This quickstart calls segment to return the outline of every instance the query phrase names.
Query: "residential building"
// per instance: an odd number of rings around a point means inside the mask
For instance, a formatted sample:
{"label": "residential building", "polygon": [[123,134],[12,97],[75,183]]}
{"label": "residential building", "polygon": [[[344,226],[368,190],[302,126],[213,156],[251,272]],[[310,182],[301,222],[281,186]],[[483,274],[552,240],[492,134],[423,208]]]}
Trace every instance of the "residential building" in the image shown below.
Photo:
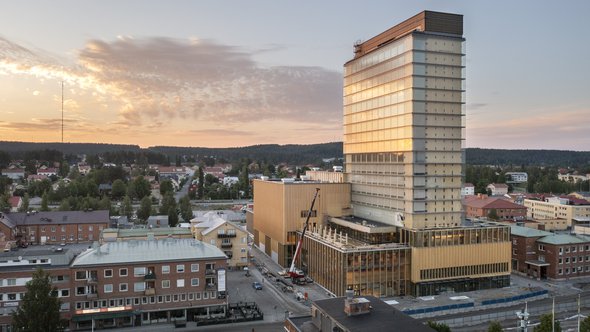
{"label": "residential building", "polygon": [[569,173],[565,174],[558,173],[558,180],[559,180],[571,183],[576,183],[589,180],[590,178],[590,174],[580,175],[582,174],[573,174]]}
{"label": "residential building", "polygon": [[53,176],[57,176],[58,174],[58,169],[54,168],[41,168],[37,169],[37,175],[43,175],[48,177]]}
{"label": "residential building", "polygon": [[496,218],[495,220],[525,220],[527,213],[527,209],[525,206],[514,203],[506,199],[498,197],[491,197],[479,194],[479,195],[465,197],[463,204],[464,206],[465,216],[468,218],[487,218],[494,214]]}
{"label": "residential building", "polygon": [[17,309],[26,292],[26,282],[32,280],[33,273],[37,268],[41,268],[51,275],[53,286],[57,288],[58,296],[62,302],[60,310],[62,317],[69,320],[72,316],[70,299],[73,297],[70,281],[70,270],[69,265],[78,251],[68,248],[52,249],[49,247],[35,247],[37,248],[21,249],[17,251],[0,252],[0,286],[2,289],[0,296],[0,301],[2,305],[0,308],[0,331],[11,331],[12,315]]}
{"label": "residential building", "polygon": [[[579,223],[590,223],[590,204],[586,200],[586,205],[572,205],[572,199],[565,197],[543,197],[542,200],[530,199],[525,199],[524,204],[527,208],[527,217],[541,222],[546,219],[564,219],[568,227],[572,227]],[[585,201],[578,201],[578,203],[582,203]]]}
{"label": "residential building", "polygon": [[513,245],[512,264],[515,272],[538,279],[547,279],[556,280],[590,276],[590,237],[584,235],[558,234],[516,226],[512,226],[511,235]]}
{"label": "residential building", "polygon": [[471,196],[471,195],[475,195],[475,187],[473,184],[469,183],[464,183],[462,186],[462,194],[461,192],[462,197]]}
{"label": "residential building", "polygon": [[348,298],[343,297],[333,298],[315,301],[311,303],[311,316],[294,317],[290,317],[285,320],[285,331],[292,332],[319,331],[362,332],[367,331],[392,331],[417,332],[433,332],[434,330],[421,322],[392,307],[380,299],[372,296],[358,297],[354,298],[351,294]]}
{"label": "residential building", "polygon": [[12,240],[32,244],[49,244],[76,243],[97,241],[102,230],[109,227],[109,210],[98,210],[96,211],[58,211],[36,212],[0,213],[0,232],[4,234],[7,240]]}
{"label": "residential building", "polygon": [[523,183],[528,181],[528,174],[525,172],[506,172],[505,174],[507,183]]}
{"label": "residential building", "polygon": [[498,196],[507,195],[509,187],[505,184],[503,183],[494,183],[487,185],[486,189],[490,191],[492,196]]}
{"label": "residential building", "polygon": [[19,196],[12,196],[8,198],[8,200],[10,207],[10,212],[18,212],[20,208],[21,208],[23,203],[23,199]]}
{"label": "residential building", "polygon": [[31,174],[27,176],[27,180],[29,183],[32,182],[42,181],[46,179],[48,179],[49,178],[45,175],[33,174]]}
{"label": "residential building", "polygon": [[20,168],[10,168],[8,169],[2,169],[1,174],[13,180],[17,181],[25,178],[25,170]]}
{"label": "residential building", "polygon": [[149,240],[108,242],[100,246],[96,246],[78,255],[71,264],[71,289],[70,304],[72,316],[70,329],[89,329],[93,320],[97,328],[111,328],[123,326],[142,325],[163,322],[170,322],[176,319],[191,319],[196,316],[226,315],[227,299],[224,292],[225,280],[225,274],[218,271],[225,269],[227,257],[218,248],[193,239],[164,239],[160,240]]}
{"label": "residential building", "polygon": [[83,175],[88,175],[92,169],[93,168],[89,165],[85,165],[79,164],[77,167],[80,174]]}
{"label": "residential building", "polygon": [[248,265],[248,233],[238,225],[226,220],[221,217],[222,213],[215,211],[210,211],[204,215],[191,220],[191,229],[186,229],[186,231],[194,233],[196,239],[215,246],[221,249],[228,258],[227,265],[231,267],[243,267]]}
{"label": "residential building", "polygon": [[146,227],[151,229],[156,228],[164,227],[165,228],[169,228],[169,223],[168,216],[166,215],[157,215],[155,216],[149,216],[147,220],[146,221]]}

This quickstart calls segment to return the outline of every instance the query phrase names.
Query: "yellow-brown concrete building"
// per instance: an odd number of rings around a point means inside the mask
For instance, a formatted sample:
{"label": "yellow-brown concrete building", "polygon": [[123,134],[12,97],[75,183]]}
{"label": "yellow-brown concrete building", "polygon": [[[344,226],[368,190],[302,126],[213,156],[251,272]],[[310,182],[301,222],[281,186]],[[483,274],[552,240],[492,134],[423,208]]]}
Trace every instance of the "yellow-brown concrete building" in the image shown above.
{"label": "yellow-brown concrete building", "polygon": [[215,246],[221,249],[228,258],[227,263],[227,267],[243,267],[248,265],[248,233],[238,225],[224,219],[215,211],[211,211],[200,217],[195,218],[191,220],[191,228],[195,238],[201,241]]}
{"label": "yellow-brown concrete building", "polygon": [[344,183],[323,183],[315,181],[288,181],[254,180],[254,215],[253,226],[254,244],[281,265],[286,267],[290,265],[294,252],[297,239],[296,232],[302,230],[316,189],[320,187],[320,192],[316,200],[310,221],[310,227],[316,227],[329,216],[350,214],[350,184]]}

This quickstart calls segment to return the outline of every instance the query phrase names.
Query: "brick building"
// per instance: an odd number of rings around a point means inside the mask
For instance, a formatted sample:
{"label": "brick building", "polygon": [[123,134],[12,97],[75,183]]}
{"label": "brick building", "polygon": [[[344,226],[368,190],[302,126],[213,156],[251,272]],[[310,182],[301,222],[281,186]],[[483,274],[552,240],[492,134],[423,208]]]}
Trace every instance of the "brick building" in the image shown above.
{"label": "brick building", "polygon": [[463,204],[466,218],[477,218],[488,217],[494,209],[499,221],[500,220],[521,220],[526,218],[527,207],[513,203],[505,199],[496,197],[489,197],[486,195],[478,195],[465,197]]}
{"label": "brick building", "polygon": [[529,276],[538,279],[565,279],[590,276],[590,237],[580,235],[558,234],[517,226],[511,226],[512,251],[512,267],[514,272]]}
{"label": "brick building", "polygon": [[97,241],[102,230],[109,227],[109,210],[98,210],[96,211],[59,211],[37,212],[7,213],[0,213],[0,232],[4,234],[6,241],[24,242],[30,244],[58,244],[77,243]]}

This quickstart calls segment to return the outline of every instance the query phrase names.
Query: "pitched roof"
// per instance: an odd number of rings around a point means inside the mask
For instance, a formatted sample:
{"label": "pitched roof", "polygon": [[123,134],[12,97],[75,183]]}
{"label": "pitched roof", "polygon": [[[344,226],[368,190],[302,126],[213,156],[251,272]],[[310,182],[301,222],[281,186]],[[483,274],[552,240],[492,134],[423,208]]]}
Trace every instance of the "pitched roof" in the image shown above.
{"label": "pitched roof", "polygon": [[52,211],[28,213],[29,212],[7,213],[3,216],[15,225],[42,225],[55,224],[102,223],[109,223],[109,210],[97,210],[95,211]]}
{"label": "pitched roof", "polygon": [[586,243],[590,242],[590,238],[585,236],[580,235],[558,234],[551,234],[553,235],[546,236],[537,240],[538,242],[557,245],[572,244]]}
{"label": "pitched roof", "polygon": [[22,200],[22,198],[18,196],[10,196],[8,200],[11,207],[18,207]]}
{"label": "pitched roof", "polygon": [[496,188],[508,188],[508,185],[501,183],[492,183],[487,186],[494,186]]}
{"label": "pitched roof", "polygon": [[474,208],[495,209],[522,209],[526,210],[527,208],[525,206],[514,203],[502,198],[496,197],[483,197],[473,196],[465,199],[464,205]]}
{"label": "pitched roof", "polygon": [[519,236],[524,237],[540,237],[553,235],[553,233],[548,232],[528,227],[524,227],[515,225],[511,225],[511,235]]}
{"label": "pitched roof", "polygon": [[108,242],[98,247],[89,249],[79,255],[74,261],[71,267],[99,265],[159,262],[164,262],[190,260],[194,261],[204,259],[223,259],[228,258],[221,250],[214,246],[194,239],[162,239],[160,240],[133,240],[113,242]]}

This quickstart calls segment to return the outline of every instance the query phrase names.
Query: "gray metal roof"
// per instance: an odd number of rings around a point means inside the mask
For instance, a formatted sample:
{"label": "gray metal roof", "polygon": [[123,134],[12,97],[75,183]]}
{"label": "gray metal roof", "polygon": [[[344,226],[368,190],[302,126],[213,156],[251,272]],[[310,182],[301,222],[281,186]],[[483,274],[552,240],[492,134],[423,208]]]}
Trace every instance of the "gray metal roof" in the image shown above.
{"label": "gray metal roof", "polygon": [[521,226],[511,225],[511,235],[514,235],[524,237],[539,237],[548,236],[552,235],[552,233],[545,231],[534,229],[529,227],[525,227]]}
{"label": "gray metal roof", "polygon": [[104,223],[109,224],[109,210],[97,210],[95,211],[51,211],[30,213],[26,212],[14,213],[5,213],[3,218],[8,220],[12,224],[17,226],[38,225],[50,225],[55,224]]}
{"label": "gray metal roof", "polygon": [[551,234],[553,235],[546,236],[537,240],[537,242],[550,244],[557,245],[575,244],[586,243],[590,243],[590,238],[580,235],[558,234]]}
{"label": "gray metal roof", "polygon": [[157,240],[133,240],[114,242],[108,242],[98,247],[94,247],[80,254],[74,261],[71,266],[73,267],[80,266],[105,265],[112,264],[128,264],[144,262],[160,262],[188,260],[213,259],[221,258],[226,259],[227,257],[221,250],[214,246],[194,239],[165,239]]}

